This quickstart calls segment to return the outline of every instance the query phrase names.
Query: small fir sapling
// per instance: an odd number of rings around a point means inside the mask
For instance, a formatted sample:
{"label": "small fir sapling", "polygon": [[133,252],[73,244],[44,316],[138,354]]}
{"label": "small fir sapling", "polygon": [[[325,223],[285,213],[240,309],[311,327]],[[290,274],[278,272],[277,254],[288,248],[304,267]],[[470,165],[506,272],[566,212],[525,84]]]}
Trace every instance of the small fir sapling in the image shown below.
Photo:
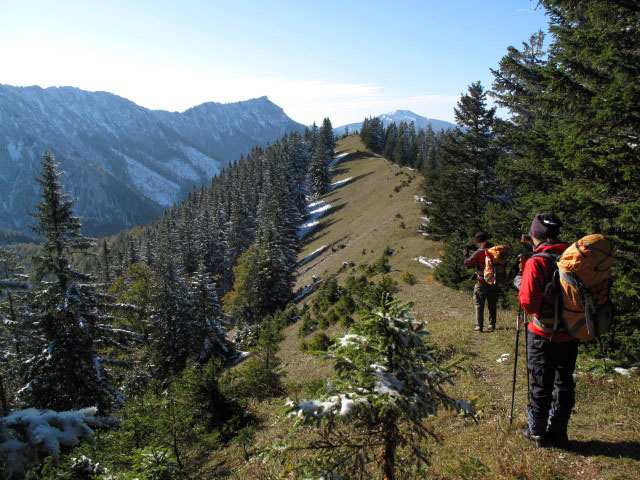
{"label": "small fir sapling", "polygon": [[294,421],[293,426],[316,425],[319,437],[303,447],[285,443],[276,447],[273,455],[288,457],[298,450],[311,451],[312,455],[305,457],[308,461],[298,467],[299,473],[309,475],[331,472],[356,477],[378,467],[385,479],[392,480],[396,472],[412,468],[419,470],[427,464],[427,452],[422,450],[426,438],[435,436],[434,430],[424,422],[442,407],[473,416],[473,408],[468,402],[451,398],[444,389],[452,382],[458,362],[445,367],[438,364],[425,340],[428,335],[422,323],[409,316],[410,304],[393,301],[384,294],[381,304],[365,313],[361,321],[354,326],[352,332],[337,339],[327,352],[327,357],[334,360],[337,377],[327,388],[327,393],[318,399],[286,403],[285,410]]}

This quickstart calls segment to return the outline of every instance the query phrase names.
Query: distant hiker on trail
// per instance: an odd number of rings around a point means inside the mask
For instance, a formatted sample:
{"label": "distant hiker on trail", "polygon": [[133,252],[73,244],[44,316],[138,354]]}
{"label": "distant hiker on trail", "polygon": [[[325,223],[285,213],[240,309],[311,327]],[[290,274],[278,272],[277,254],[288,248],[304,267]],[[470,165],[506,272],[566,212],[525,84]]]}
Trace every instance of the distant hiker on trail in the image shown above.
{"label": "distant hiker on trail", "polygon": [[[523,426],[522,435],[537,446],[553,445],[563,447],[568,444],[567,426],[575,401],[575,383],[573,377],[576,361],[579,341],[562,328],[554,332],[556,291],[552,288],[547,288],[555,267],[554,261],[544,255],[560,255],[570,245],[557,240],[562,223],[556,215],[548,213],[536,215],[531,225],[529,234],[534,247],[534,255],[526,261],[521,275],[517,276],[514,283],[519,289],[519,301],[524,311],[533,316],[528,326],[527,339],[527,365],[530,381],[528,412],[528,423]],[[552,395],[555,384],[555,395]]]}
{"label": "distant hiker on trail", "polygon": [[483,232],[479,232],[475,234],[475,246],[477,249],[469,256],[470,251],[474,245],[466,246],[463,251],[464,257],[464,265],[468,268],[476,268],[475,277],[477,281],[474,287],[474,300],[476,311],[476,322],[475,331],[482,332],[484,324],[484,307],[485,301],[488,305],[489,319],[488,333],[495,330],[498,296],[499,291],[497,285],[488,284],[484,279],[485,262],[486,260],[485,250],[492,246],[487,240],[487,235]]}

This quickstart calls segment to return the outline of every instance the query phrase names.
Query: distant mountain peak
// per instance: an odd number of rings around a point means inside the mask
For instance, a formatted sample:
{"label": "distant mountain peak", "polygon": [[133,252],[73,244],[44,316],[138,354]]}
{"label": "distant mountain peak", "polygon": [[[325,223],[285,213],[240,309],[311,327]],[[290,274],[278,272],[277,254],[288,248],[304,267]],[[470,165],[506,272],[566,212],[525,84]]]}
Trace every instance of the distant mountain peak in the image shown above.
{"label": "distant mountain peak", "polygon": [[[405,109],[397,109],[390,112],[377,115],[382,121],[385,127],[392,123],[397,123],[404,122],[409,123],[414,122],[416,129],[427,129],[429,124],[435,132],[451,129],[456,127],[456,125],[446,121],[425,117]],[[347,127],[350,132],[359,131],[362,126],[362,121],[337,127],[333,131],[338,135],[345,134]]]}

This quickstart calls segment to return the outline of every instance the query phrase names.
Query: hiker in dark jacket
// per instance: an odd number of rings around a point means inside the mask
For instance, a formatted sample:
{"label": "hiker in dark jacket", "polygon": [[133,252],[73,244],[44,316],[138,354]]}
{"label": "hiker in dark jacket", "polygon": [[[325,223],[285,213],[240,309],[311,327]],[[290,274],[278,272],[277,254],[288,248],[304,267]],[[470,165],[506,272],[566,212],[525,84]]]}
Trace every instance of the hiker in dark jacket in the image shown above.
{"label": "hiker in dark jacket", "polygon": [[477,249],[469,256],[469,249],[467,246],[463,251],[464,257],[464,265],[468,268],[476,268],[476,283],[474,287],[474,300],[476,311],[476,322],[475,331],[482,332],[484,323],[484,304],[487,303],[489,314],[489,324],[487,331],[491,332],[495,329],[498,297],[498,285],[491,285],[484,281],[485,257],[485,249],[490,248],[492,245],[488,242],[486,233],[482,232],[477,232],[474,239]]}
{"label": "hiker in dark jacket", "polygon": [[569,245],[558,240],[559,230],[562,224],[559,218],[554,214],[544,213],[536,216],[531,224],[530,236],[534,246],[534,255],[525,263],[521,278],[516,277],[516,287],[519,283],[519,301],[524,311],[533,316],[528,326],[527,339],[527,365],[530,381],[528,412],[528,423],[523,426],[522,434],[537,446],[553,445],[563,447],[568,444],[567,426],[575,400],[575,383],[573,378],[579,342],[562,328],[554,333],[555,313],[555,296],[561,292],[550,289],[545,296],[545,289],[556,267],[551,259],[545,258],[545,254],[560,255]]}

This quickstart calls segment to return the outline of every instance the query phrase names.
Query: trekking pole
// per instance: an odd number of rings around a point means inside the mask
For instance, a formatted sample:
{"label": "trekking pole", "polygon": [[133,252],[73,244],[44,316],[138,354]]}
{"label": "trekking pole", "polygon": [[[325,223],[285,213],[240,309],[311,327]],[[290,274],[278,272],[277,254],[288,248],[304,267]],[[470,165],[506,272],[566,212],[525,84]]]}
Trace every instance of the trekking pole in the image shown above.
{"label": "trekking pole", "polygon": [[512,387],[511,404],[511,408],[509,416],[510,424],[511,425],[513,421],[513,415],[515,399],[515,393],[517,372],[517,368],[518,350],[519,342],[520,326],[522,318],[522,313],[523,311],[521,306],[519,306],[516,327],[516,337],[515,348],[514,361],[513,378]]}
{"label": "trekking pole", "polygon": [[530,376],[528,360],[528,332],[529,318],[528,314],[524,311],[524,321],[525,343],[525,360],[527,375],[527,397],[529,396],[530,388]]}

